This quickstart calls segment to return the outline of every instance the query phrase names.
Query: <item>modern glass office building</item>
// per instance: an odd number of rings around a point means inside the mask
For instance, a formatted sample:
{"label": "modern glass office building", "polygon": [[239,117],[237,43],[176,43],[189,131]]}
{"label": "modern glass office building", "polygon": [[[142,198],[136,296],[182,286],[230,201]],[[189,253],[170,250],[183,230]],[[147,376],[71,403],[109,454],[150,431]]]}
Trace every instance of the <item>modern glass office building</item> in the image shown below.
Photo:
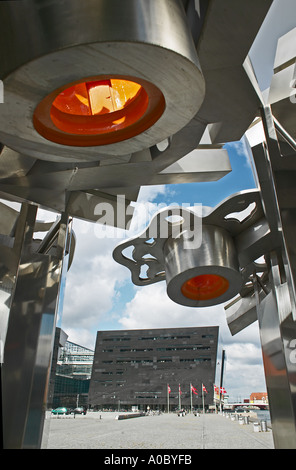
{"label": "modern glass office building", "polygon": [[[97,335],[93,367],[89,390],[89,405],[96,409],[129,410],[133,407],[140,410],[155,409],[162,410],[193,407],[198,408],[202,407],[204,398],[205,408],[213,404],[213,387],[215,379],[218,343],[218,326],[208,327],[174,328],[166,329],[99,331]],[[206,390],[202,396],[202,384]]]}
{"label": "modern glass office building", "polygon": [[52,366],[51,380],[48,404],[48,408],[54,408],[60,406],[72,407],[81,406],[87,406],[87,400],[94,355],[94,351],[72,342],[66,340],[67,336],[63,331],[57,328]]}

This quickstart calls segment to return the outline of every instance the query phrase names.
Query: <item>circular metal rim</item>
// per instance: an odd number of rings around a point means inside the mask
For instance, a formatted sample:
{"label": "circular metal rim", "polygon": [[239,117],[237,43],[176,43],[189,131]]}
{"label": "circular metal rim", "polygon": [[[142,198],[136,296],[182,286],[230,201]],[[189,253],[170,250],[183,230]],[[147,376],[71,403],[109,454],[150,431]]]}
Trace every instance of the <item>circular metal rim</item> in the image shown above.
{"label": "circular metal rim", "polygon": [[[0,129],[0,138],[3,143],[14,150],[45,160],[56,161],[98,161],[100,155],[126,155],[152,146],[179,131],[194,117],[201,105],[205,95],[205,86],[202,74],[197,65],[187,58],[174,51],[149,43],[118,42],[114,41],[75,46],[53,52],[27,63],[12,73],[4,80],[5,94],[5,102],[1,106]],[[138,135],[120,142],[99,146],[91,146],[86,149],[60,145],[48,141],[38,134],[33,125],[33,116],[36,106],[51,92],[72,82],[81,80],[86,76],[97,76],[99,62],[102,75],[117,75],[133,77],[137,80],[145,80],[152,83],[161,91],[165,100],[165,110],[156,123]],[[182,83],[181,93],[176,93]]]}
{"label": "circular metal rim", "polygon": [[[221,266],[201,266],[189,269],[173,277],[167,284],[167,293],[171,300],[181,305],[193,307],[204,307],[218,305],[228,301],[236,295],[241,290],[242,284],[242,278],[239,272],[232,268]],[[194,300],[184,296],[181,291],[181,288],[185,282],[192,278],[204,274],[215,274],[224,277],[229,283],[229,288],[225,293],[215,298],[207,300]]]}

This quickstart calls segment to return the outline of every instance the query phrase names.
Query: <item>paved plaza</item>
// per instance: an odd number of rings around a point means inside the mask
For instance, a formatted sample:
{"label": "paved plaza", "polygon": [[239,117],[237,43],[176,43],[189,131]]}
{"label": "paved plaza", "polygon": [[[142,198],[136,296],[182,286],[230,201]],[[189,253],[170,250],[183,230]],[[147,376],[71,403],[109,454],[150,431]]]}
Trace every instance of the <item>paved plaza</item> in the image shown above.
{"label": "paved plaza", "polygon": [[274,449],[273,439],[271,430],[264,432],[255,432],[253,423],[247,424],[240,424],[238,420],[234,421],[221,414],[208,414],[197,416],[190,414],[179,416],[175,413],[137,417],[128,419],[116,419],[119,413],[103,412],[90,412],[85,415],[54,417],[46,418],[42,449],[116,449],[120,450],[133,449],[233,449]]}

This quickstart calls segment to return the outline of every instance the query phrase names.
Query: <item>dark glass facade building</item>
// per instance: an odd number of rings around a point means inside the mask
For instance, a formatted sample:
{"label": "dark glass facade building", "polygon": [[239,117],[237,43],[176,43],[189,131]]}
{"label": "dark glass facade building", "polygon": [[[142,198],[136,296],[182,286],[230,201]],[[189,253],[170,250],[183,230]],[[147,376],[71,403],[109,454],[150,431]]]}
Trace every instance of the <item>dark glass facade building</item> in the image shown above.
{"label": "dark glass facade building", "polygon": [[[129,410],[134,407],[140,410],[155,409],[162,410],[182,408],[188,408],[192,406],[199,409],[202,405],[202,383],[208,392],[203,394],[205,407],[213,404],[213,387],[215,379],[218,341],[218,327],[213,327],[200,327],[161,329],[98,331],[97,336],[93,366],[89,392],[89,406],[98,409]],[[198,394],[191,393],[191,385],[197,390]],[[168,395],[168,385],[171,391]]]}

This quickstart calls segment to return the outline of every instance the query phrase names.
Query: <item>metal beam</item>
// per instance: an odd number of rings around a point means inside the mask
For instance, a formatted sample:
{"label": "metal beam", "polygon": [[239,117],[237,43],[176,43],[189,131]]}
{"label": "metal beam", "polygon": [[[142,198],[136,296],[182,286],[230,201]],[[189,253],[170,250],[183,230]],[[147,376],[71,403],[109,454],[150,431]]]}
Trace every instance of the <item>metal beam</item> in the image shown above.
{"label": "metal beam", "polygon": [[4,350],[4,360],[2,368],[3,442],[6,449],[40,448],[46,407],[46,400],[57,312],[64,293],[60,291],[63,276],[67,269],[67,264],[69,257],[69,223],[68,216],[64,215],[61,220],[54,254],[40,254],[32,251],[33,236],[37,206],[23,204],[17,227],[15,242],[15,247],[19,247],[20,256],[15,287],[12,297]]}
{"label": "metal beam", "polygon": [[292,356],[293,346],[296,336],[296,323],[293,319],[291,304],[287,284],[282,278],[286,276],[281,270],[282,261],[276,253],[272,251],[269,263],[272,282],[272,291],[262,300],[259,296],[260,288],[255,280],[254,284],[257,301],[257,309],[265,375],[269,404],[275,448],[280,449],[296,449],[296,394],[295,385],[296,363]]}

